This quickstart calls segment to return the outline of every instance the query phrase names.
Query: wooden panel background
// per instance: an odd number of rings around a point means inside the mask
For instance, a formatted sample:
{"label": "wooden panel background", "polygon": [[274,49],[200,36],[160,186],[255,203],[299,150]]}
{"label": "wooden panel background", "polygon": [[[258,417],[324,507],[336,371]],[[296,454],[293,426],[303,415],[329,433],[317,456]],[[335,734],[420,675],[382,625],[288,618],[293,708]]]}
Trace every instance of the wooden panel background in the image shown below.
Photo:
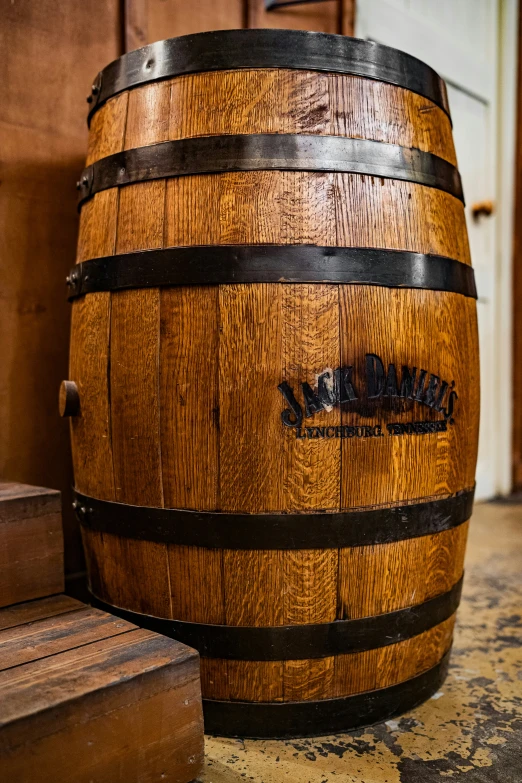
{"label": "wooden panel background", "polygon": [[77,571],[82,565],[80,537],[69,503],[72,478],[68,424],[57,416],[57,391],[61,380],[67,377],[70,308],[66,300],[65,276],[74,262],[78,224],[75,183],[84,164],[87,141],[85,97],[94,74],[121,52],[121,12],[116,0],[85,0],[81,3],[57,3],[52,0],[1,0],[0,41],[3,63],[0,91],[1,118],[0,123],[1,174],[0,199],[0,276],[1,280],[0,329],[2,348],[0,367],[0,475],[5,479],[60,489],[64,494],[67,571]]}
{"label": "wooden panel background", "polygon": [[127,51],[164,38],[211,30],[242,28],[277,28],[310,30],[353,35],[354,28],[355,0],[323,0],[323,2],[299,4],[265,12],[265,0],[200,0],[191,4],[186,0],[125,0],[125,47]]}
{"label": "wooden panel background", "polygon": [[7,77],[0,82],[1,105],[0,144],[3,154],[0,199],[2,305],[0,309],[0,329],[4,347],[0,369],[0,475],[5,479],[57,488],[64,492],[66,571],[75,572],[83,567],[77,524],[68,509],[72,476],[67,423],[58,420],[56,399],[59,382],[66,377],[70,310],[65,298],[64,279],[74,259],[78,221],[75,205],[75,181],[84,164],[87,139],[85,95],[96,72],[121,53],[161,38],[213,29],[269,26],[351,33],[353,29],[353,0],[335,0],[265,13],[263,0],[202,0],[196,4],[181,0],[88,0],[82,3],[57,4],[48,0],[2,0],[0,39]]}

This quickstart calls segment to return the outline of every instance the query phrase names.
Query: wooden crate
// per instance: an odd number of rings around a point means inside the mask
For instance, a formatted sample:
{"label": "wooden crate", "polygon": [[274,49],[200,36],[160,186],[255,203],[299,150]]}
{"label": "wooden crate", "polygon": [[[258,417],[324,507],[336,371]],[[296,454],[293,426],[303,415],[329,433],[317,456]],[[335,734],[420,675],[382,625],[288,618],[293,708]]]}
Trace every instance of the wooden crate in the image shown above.
{"label": "wooden crate", "polygon": [[63,541],[60,492],[53,490],[10,482],[0,482],[0,607],[22,602],[62,592],[64,588]]}
{"label": "wooden crate", "polygon": [[144,782],[186,783],[198,776],[203,760],[203,732],[198,653],[182,644],[137,627],[121,619],[62,595],[0,610],[0,776],[1,780],[37,783],[113,783]]}

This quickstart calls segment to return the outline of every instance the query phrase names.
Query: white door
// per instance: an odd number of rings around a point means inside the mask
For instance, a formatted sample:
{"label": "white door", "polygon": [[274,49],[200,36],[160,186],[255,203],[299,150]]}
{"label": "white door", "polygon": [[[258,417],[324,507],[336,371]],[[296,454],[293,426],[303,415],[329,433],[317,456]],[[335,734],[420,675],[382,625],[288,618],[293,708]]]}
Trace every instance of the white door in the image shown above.
{"label": "white door", "polygon": [[479,299],[478,306],[481,376],[481,413],[476,498],[485,499],[495,495],[500,485],[497,441],[499,429],[494,401],[498,399],[498,374],[496,370],[496,329],[498,303],[496,263],[496,216],[473,218],[472,205],[486,201],[497,202],[497,89],[499,10],[498,0],[357,0],[356,35],[406,51],[431,65],[447,82],[458,163],[466,200],[466,216]]}

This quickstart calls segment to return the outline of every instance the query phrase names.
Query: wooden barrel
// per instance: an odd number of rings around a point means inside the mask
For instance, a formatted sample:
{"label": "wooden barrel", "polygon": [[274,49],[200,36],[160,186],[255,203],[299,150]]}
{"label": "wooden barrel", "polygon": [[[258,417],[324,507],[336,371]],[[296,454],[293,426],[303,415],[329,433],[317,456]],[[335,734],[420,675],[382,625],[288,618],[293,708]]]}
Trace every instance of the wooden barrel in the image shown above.
{"label": "wooden barrel", "polygon": [[479,411],[479,382],[475,290],[445,85],[428,66],[403,53],[369,42],[325,34],[274,30],[243,30],[200,34],[156,43],[123,56],[99,74],[91,95],[88,161],[78,186],[82,210],[77,263],[68,280],[72,309],[70,381],[62,390],[62,411],[71,414],[77,512],[81,523],[93,596],[130,620],[199,649],[207,731],[235,736],[282,737],[324,734],[368,724],[403,712],[437,691],[445,675],[462,578],[465,543],[473,496]]}

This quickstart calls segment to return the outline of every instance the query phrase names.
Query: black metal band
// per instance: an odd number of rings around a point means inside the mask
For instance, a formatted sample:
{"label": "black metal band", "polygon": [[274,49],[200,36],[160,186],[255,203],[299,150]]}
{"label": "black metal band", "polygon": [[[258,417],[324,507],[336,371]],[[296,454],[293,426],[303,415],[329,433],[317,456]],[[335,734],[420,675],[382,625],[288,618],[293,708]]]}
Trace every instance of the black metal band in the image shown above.
{"label": "black metal band", "polygon": [[203,699],[205,733],[234,737],[266,739],[284,739],[324,735],[349,731],[398,716],[419,705],[439,690],[447,675],[451,650],[449,649],[437,665],[417,676],[395,685],[380,689],[344,697],[317,701],[287,702],[246,702]]}
{"label": "black metal band", "polygon": [[218,658],[235,660],[268,661],[315,659],[384,647],[416,636],[443,622],[454,614],[459,604],[462,587],[462,577],[451,590],[421,604],[396,611],[361,619],[339,620],[330,623],[263,627],[235,626],[186,622],[155,617],[122,609],[103,602],[95,597],[96,603],[103,608],[137,625],[178,640],[198,650],[202,657]]}
{"label": "black metal band", "polygon": [[256,30],[227,30],[194,34],[157,42],[126,54],[111,63],[99,73],[93,85],[92,93],[87,100],[90,104],[89,121],[96,110],[110,98],[120,92],[153,82],[191,73],[240,69],[276,68],[321,71],[355,75],[381,81],[413,91],[425,97],[450,114],[445,83],[432,68],[411,55],[374,42],[337,35],[305,31],[260,29]]}
{"label": "black metal band", "polygon": [[474,489],[460,492],[450,498],[394,507],[331,513],[246,514],[219,512],[204,512],[129,505],[96,499],[75,491],[75,506],[78,517],[84,528],[128,538],[180,545],[247,550],[294,549],[320,549],[383,544],[433,534],[456,527],[470,518],[473,504]]}
{"label": "black metal band", "polygon": [[214,246],[173,247],[95,258],[76,265],[71,271],[67,279],[70,300],[88,293],[103,291],[162,286],[231,284],[238,283],[323,283],[363,284],[403,288],[417,288],[457,293],[476,298],[476,290],[473,270],[471,266],[447,257],[387,249],[340,247],[321,247],[309,245],[222,245]]}
{"label": "black metal band", "polygon": [[457,168],[442,158],[421,150],[365,139],[299,134],[242,134],[185,138],[127,150],[102,158],[85,169],[78,183],[80,205],[94,194],[109,188],[158,179],[191,175],[240,171],[273,170],[287,170],[321,172],[348,172],[402,180],[440,189],[463,201],[462,183]]}

